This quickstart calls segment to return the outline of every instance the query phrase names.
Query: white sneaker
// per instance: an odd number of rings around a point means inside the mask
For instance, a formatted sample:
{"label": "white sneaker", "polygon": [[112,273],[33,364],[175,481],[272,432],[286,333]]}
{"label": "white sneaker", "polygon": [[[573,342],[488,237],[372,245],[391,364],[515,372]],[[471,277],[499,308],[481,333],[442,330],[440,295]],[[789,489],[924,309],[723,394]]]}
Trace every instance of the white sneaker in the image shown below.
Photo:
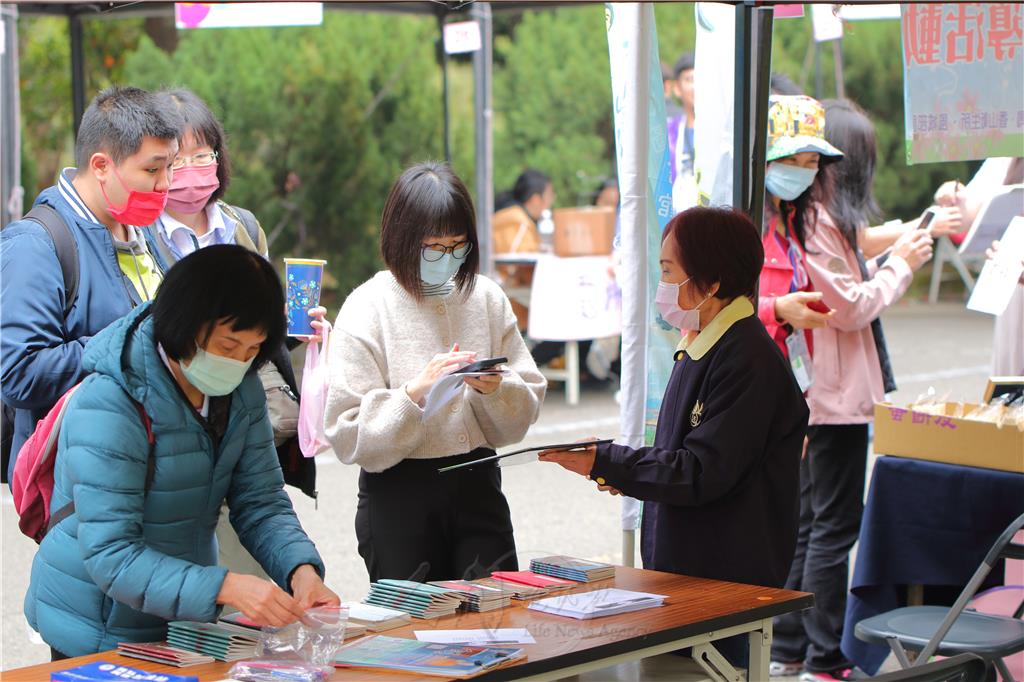
{"label": "white sneaker", "polygon": [[772,677],[793,677],[801,674],[804,670],[804,666],[802,662],[793,662],[771,661],[769,667],[769,675]]}

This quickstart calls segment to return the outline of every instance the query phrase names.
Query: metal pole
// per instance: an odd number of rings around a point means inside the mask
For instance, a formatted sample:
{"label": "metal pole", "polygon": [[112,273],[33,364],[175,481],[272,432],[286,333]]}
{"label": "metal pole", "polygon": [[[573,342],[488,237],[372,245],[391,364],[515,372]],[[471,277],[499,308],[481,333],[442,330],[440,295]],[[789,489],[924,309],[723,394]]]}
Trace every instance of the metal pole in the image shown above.
{"label": "metal pole", "polygon": [[3,32],[0,50],[0,125],[0,228],[21,218],[23,213],[23,199],[24,191],[21,185],[20,111],[17,25],[18,9],[15,4],[0,4],[0,28]]}
{"label": "metal pole", "polygon": [[76,138],[81,120],[84,113],[86,100],[85,91],[85,73],[83,39],[83,27],[81,15],[73,8],[68,16],[70,43],[72,100],[73,108],[73,131]]}
{"label": "metal pole", "polygon": [[447,163],[451,164],[450,135],[449,87],[448,58],[448,54],[444,42],[445,9],[438,12],[438,22],[440,34],[439,38],[442,64],[443,86],[443,129],[444,157]]}
{"label": "metal pole", "polygon": [[839,38],[833,41],[834,70],[836,85],[836,95],[838,99],[845,99],[844,68],[841,46],[842,38]]}
{"label": "metal pole", "polygon": [[749,213],[756,227],[763,230],[764,196],[764,185],[766,160],[768,102],[770,90],[773,21],[774,13],[772,7],[760,7],[755,10],[756,42],[756,73],[753,118],[753,143],[751,177],[751,204]]}
{"label": "metal pole", "polygon": [[749,212],[750,190],[750,150],[751,98],[751,63],[753,0],[746,0],[742,3],[736,5],[734,86],[733,183],[733,207],[739,210]]}
{"label": "metal pole", "polygon": [[475,136],[475,180],[477,228],[481,267],[485,275],[493,275],[491,228],[491,219],[494,201],[493,176],[492,103],[492,76],[493,42],[491,5],[485,1],[472,4],[470,11],[471,17],[480,25],[481,49],[473,53]]}
{"label": "metal pole", "polygon": [[814,97],[820,101],[822,99],[823,83],[823,77],[821,61],[821,43],[816,41],[814,46],[815,52],[814,56],[815,64],[815,88]]}

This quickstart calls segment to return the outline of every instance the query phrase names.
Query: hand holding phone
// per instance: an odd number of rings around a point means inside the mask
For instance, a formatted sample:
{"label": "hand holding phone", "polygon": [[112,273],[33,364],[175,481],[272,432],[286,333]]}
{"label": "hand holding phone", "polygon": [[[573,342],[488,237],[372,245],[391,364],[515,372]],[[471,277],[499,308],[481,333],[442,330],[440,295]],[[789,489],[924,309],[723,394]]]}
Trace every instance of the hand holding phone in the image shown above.
{"label": "hand holding phone", "polygon": [[508,357],[498,357],[478,361],[455,370],[451,374],[471,374],[484,372],[499,373],[498,366],[508,362]]}

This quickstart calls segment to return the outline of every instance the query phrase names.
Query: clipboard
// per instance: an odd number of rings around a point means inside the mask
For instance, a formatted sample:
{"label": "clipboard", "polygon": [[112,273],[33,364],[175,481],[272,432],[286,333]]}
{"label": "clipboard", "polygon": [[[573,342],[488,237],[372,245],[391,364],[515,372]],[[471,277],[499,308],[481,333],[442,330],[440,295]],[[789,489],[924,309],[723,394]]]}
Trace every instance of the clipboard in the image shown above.
{"label": "clipboard", "polygon": [[992,241],[1000,239],[1015,216],[1024,215],[1024,185],[1012,185],[1004,187],[985,204],[979,211],[964,240],[959,247],[959,255],[983,257],[987,248],[991,245]]}
{"label": "clipboard", "polygon": [[552,444],[530,447],[487,457],[438,469],[438,473],[444,473],[454,470],[492,461],[497,461],[509,457],[534,451],[553,450],[578,450],[593,445],[601,445],[613,443],[613,439],[600,439],[598,440],[575,443]]}

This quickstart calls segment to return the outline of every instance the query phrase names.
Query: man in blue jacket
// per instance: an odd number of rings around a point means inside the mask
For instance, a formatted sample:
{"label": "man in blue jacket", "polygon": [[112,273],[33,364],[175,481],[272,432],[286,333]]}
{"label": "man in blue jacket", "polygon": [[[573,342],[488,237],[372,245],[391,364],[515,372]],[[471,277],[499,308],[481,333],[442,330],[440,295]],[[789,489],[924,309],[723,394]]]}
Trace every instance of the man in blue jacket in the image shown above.
{"label": "man in blue jacket", "polygon": [[176,112],[164,110],[152,94],[140,89],[111,87],[97,95],[83,115],[75,147],[76,167],[62,170],[57,185],[44,190],[34,202],[54,209],[74,240],[77,262],[77,282],[66,282],[54,240],[38,221],[24,219],[11,224],[0,233],[0,393],[4,403],[16,408],[14,436],[8,475],[12,473],[18,449],[60,396],[83,379],[82,351],[91,337],[154,294],[161,276],[138,227],[152,224],[164,209],[181,125]]}

